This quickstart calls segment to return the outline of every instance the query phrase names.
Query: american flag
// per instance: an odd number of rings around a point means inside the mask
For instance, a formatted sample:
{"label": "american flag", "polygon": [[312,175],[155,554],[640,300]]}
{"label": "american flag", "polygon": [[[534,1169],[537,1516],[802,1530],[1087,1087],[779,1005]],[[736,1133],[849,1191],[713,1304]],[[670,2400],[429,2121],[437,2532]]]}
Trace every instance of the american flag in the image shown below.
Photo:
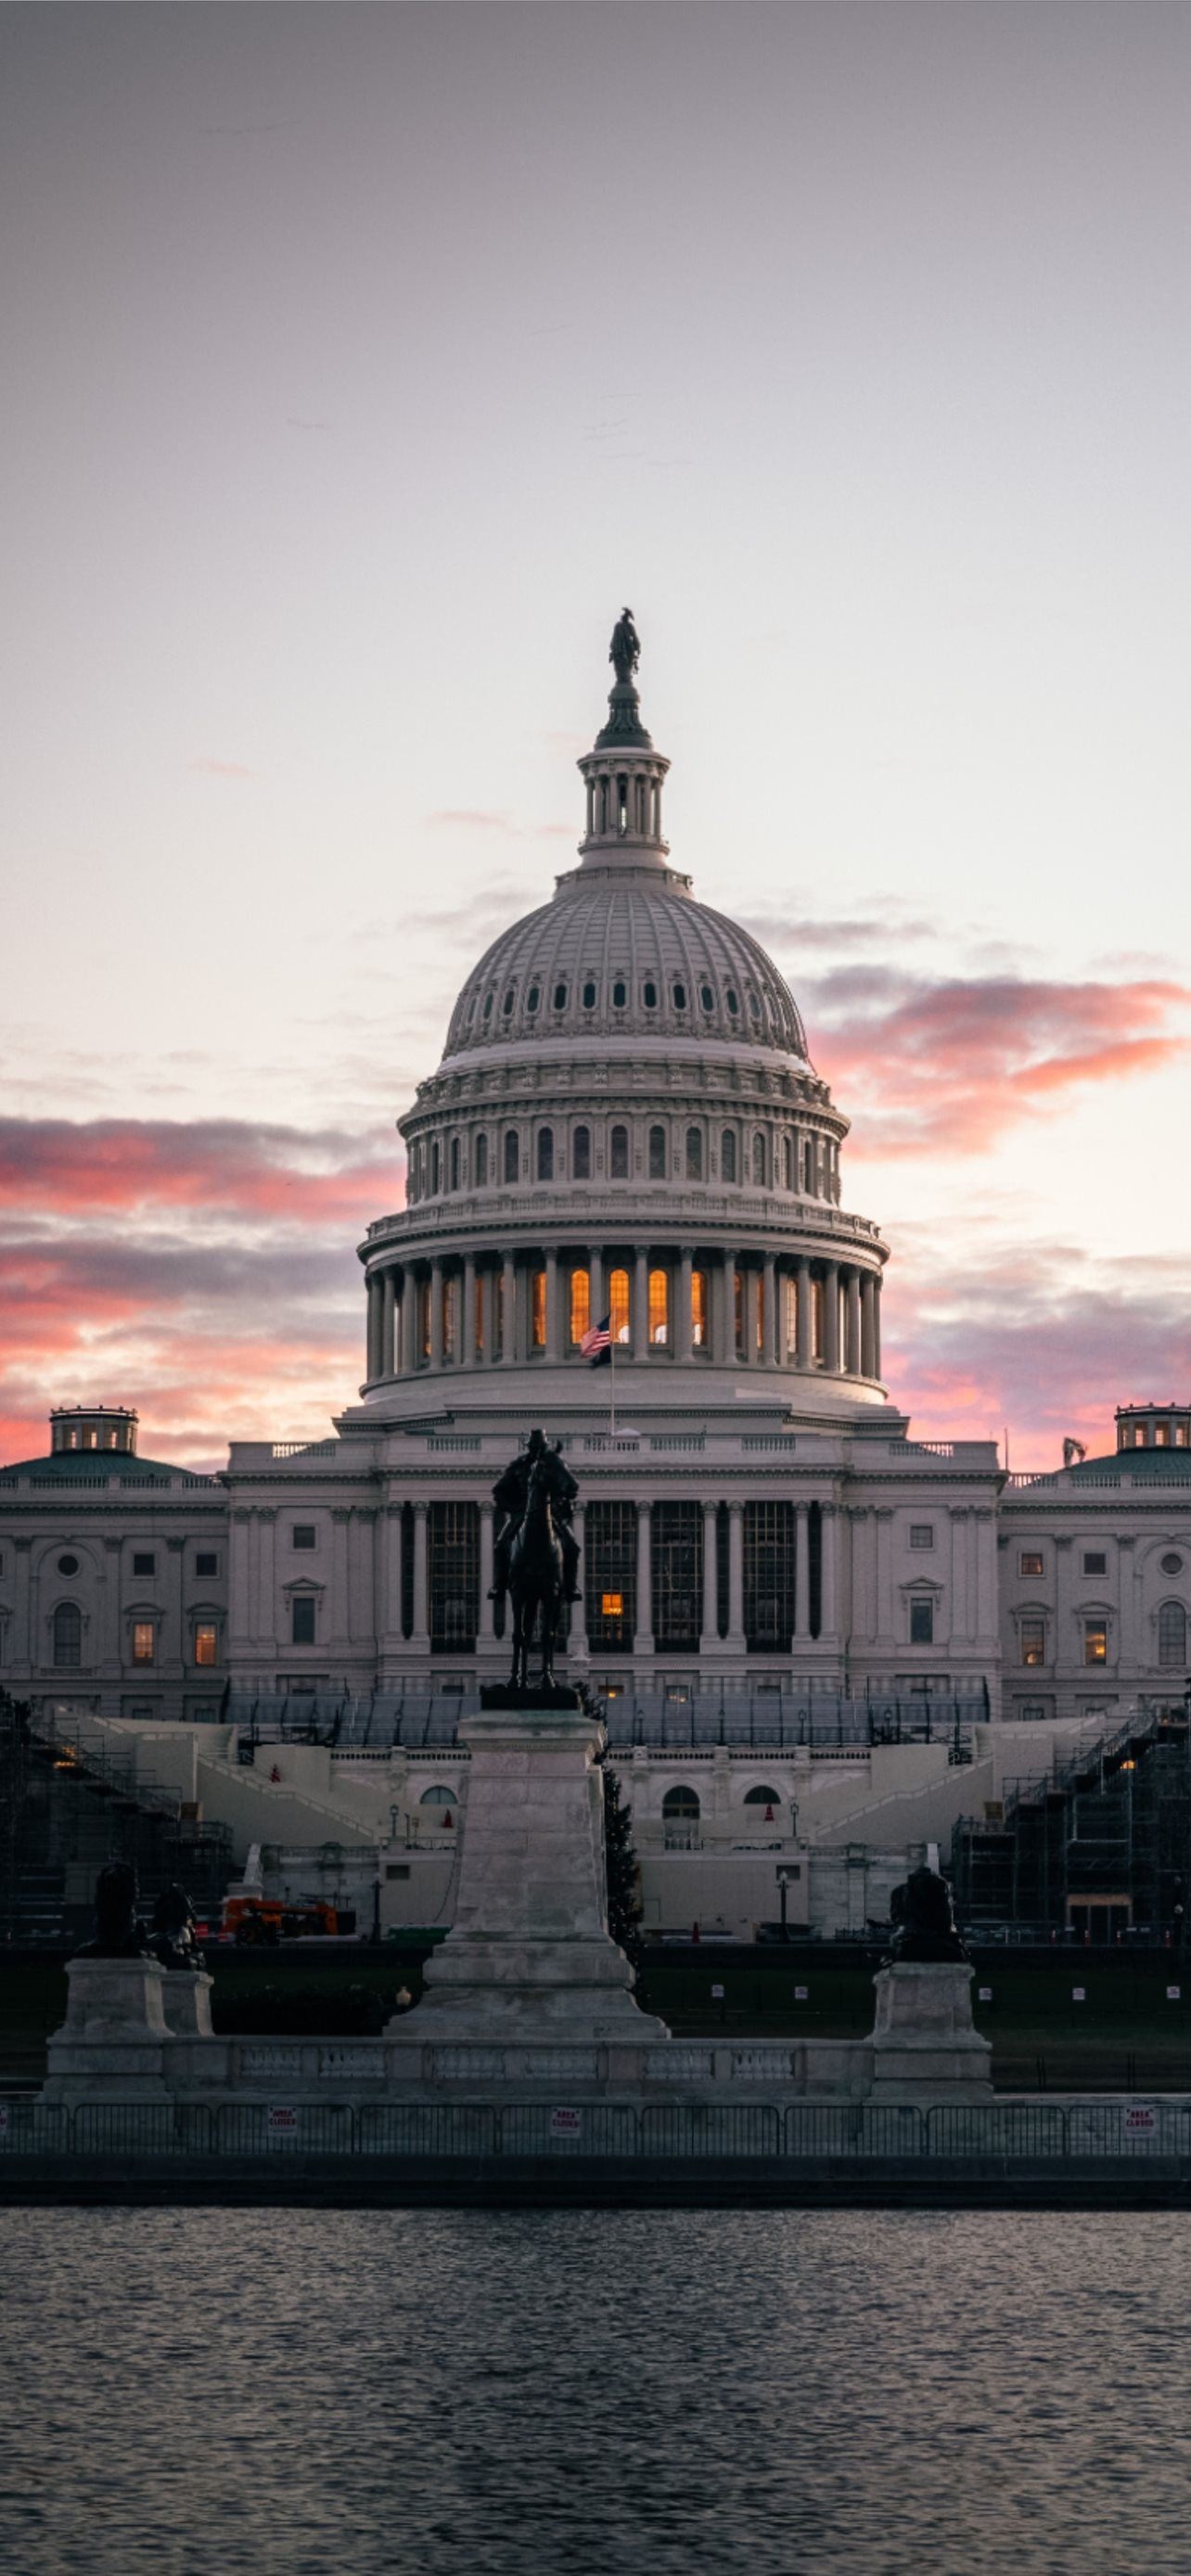
{"label": "american flag", "polygon": [[606,1359],[610,1360],[611,1350],[610,1312],[600,1324],[592,1326],[581,1338],[579,1345],[580,1354],[597,1366]]}

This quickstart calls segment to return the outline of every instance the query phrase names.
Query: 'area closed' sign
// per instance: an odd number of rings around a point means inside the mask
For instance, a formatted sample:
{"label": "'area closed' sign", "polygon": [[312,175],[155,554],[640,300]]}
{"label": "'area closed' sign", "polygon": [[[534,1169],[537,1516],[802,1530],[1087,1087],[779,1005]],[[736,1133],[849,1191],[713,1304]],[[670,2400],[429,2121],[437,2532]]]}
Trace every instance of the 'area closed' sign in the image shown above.
{"label": "'area closed' sign", "polygon": [[579,2109],[571,2107],[557,2107],[552,2110],[550,2120],[550,2135],[552,2139],[576,2141],[580,2136],[582,2125],[582,2114]]}

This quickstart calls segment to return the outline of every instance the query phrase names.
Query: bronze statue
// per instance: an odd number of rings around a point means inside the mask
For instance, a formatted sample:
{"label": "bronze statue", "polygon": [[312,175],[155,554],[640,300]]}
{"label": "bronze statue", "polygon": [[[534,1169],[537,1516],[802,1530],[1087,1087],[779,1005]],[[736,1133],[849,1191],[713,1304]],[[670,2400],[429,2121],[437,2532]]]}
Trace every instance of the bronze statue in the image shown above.
{"label": "bronze statue", "polygon": [[614,629],[608,657],[614,665],[617,681],[621,683],[631,680],[637,669],[640,655],[640,642],[634,623],[632,609],[625,606]]}
{"label": "bronze statue", "polygon": [[95,1892],[95,1936],[78,1952],[81,1957],[113,1958],[146,1956],[150,1950],[145,1926],[137,1917],[137,1883],[135,1869],[126,1862],[112,1862],[99,1871]]}
{"label": "bronze statue", "polygon": [[550,1499],[554,1532],[562,1553],[563,1599],[570,1604],[578,1600],[578,1543],[569,1524],[579,1484],[564,1463],[557,1448],[550,1447],[541,1428],[532,1429],[524,1452],[519,1453],[493,1487],[493,1498],[504,1517],[495,1539],[493,1581],[489,1597],[499,1603],[510,1584],[510,1551],[525,1514],[531,1474],[535,1465],[541,1462],[543,1485]]}
{"label": "bronze statue", "polygon": [[951,1889],[939,1873],[921,1864],[902,1885],[892,1890],[890,1962],[934,1963],[968,1959],[966,1949],[954,1922]]}
{"label": "bronze statue", "polygon": [[201,1970],[204,1965],[203,1955],[196,1943],[196,1919],[188,1896],[177,1883],[172,1883],[155,1901],[150,1949],[163,1967],[170,1970]]}
{"label": "bronze statue", "polygon": [[541,1428],[532,1430],[525,1451],[517,1456],[494,1487],[494,1499],[506,1515],[495,1546],[492,1598],[498,1601],[508,1589],[513,1613],[513,1647],[510,1683],[515,1690],[528,1687],[529,1653],[536,1630],[540,1630],[543,1687],[552,1685],[554,1644],[561,1604],[578,1600],[578,1545],[568,1522],[579,1487],[555,1447],[549,1445]]}

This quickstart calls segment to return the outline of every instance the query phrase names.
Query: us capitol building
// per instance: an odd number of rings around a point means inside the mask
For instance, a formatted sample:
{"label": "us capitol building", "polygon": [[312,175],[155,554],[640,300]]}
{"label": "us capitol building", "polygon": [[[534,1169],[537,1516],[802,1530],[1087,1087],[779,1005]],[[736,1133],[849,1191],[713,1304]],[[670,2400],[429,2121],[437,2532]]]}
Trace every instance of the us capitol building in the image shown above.
{"label": "us capitol building", "polygon": [[[360,1711],[385,1743],[420,1709],[427,1743],[506,1659],[492,1583],[495,1481],[536,1423],[559,1441],[578,1479],[582,1599],[571,1611],[566,1667],[608,1695],[614,1730],[642,1745],[735,1740],[742,1711],[768,1710],[773,1744],[867,1735],[861,1713],[879,1710],[885,1731],[925,1704],[940,1720],[1084,1718],[1183,1682],[1191,1582],[1191,1407],[1125,1406],[1115,1452],[1038,1477],[1006,1478],[993,1441],[917,1442],[881,1384],[885,1245],[876,1223],[845,1204],[846,1120],[814,1066],[795,999],[756,939],[698,899],[664,838],[666,761],[643,724],[629,614],[616,628],[607,721],[583,759],[583,838],[549,900],[498,936],[463,984],[440,1061],[398,1123],[409,1161],[406,1206],[371,1223],[363,1246],[366,1379],[329,1438],[313,1443],[234,1443],[222,1475],[201,1477],[137,1455],[135,1414],[105,1407],[56,1410],[48,1455],[0,1472],[0,1683],[15,1693],[127,1718],[227,1717],[285,1694]],[[606,1323],[612,1351],[594,1366],[584,1340]]]}

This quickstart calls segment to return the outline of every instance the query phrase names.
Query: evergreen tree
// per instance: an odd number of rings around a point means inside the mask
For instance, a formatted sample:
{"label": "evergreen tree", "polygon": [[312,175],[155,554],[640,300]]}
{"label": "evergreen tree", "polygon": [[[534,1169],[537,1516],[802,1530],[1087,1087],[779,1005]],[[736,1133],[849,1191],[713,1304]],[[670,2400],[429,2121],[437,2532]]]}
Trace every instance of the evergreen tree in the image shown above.
{"label": "evergreen tree", "polygon": [[631,1808],[623,1798],[618,1776],[605,1762],[603,1766],[605,1855],[609,1935],[636,1967],[641,1955],[640,1927],[643,1912],[638,1890],[638,1864],[631,1837]]}

